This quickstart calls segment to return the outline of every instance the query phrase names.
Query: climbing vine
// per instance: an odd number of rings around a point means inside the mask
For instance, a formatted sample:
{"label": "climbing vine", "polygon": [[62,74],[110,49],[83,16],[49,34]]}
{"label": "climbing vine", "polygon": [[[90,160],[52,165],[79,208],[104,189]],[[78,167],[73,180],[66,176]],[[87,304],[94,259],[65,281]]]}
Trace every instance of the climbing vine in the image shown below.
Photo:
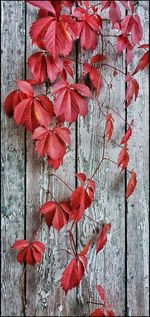
{"label": "climbing vine", "polygon": [[[70,230],[66,229],[70,248],[65,250],[72,258],[62,274],[60,281],[60,285],[66,293],[79,285],[84,276],[85,271],[87,271],[88,253],[93,244],[92,240],[88,241],[83,250],[78,251],[73,231],[74,227],[79,223],[83,216],[100,226],[100,233],[95,243],[96,255],[105,247],[111,227],[110,223],[99,223],[86,214],[86,209],[92,205],[96,186],[94,178],[105,159],[118,166],[118,172],[128,172],[128,182],[125,195],[127,200],[133,193],[137,183],[137,175],[134,169],[128,171],[129,156],[128,143],[132,135],[133,120],[129,123],[117,110],[108,104],[104,108],[104,102],[98,101],[102,90],[106,86],[109,96],[113,93],[113,82],[120,72],[122,76],[122,84],[126,84],[125,99],[122,106],[126,110],[139,95],[139,85],[135,77],[136,73],[145,69],[149,61],[149,44],[141,44],[143,32],[140,18],[135,12],[133,1],[73,1],[58,1],[54,0],[48,1],[40,1],[34,0],[27,3],[38,8],[38,15],[36,21],[32,25],[29,32],[33,43],[39,50],[28,57],[28,66],[34,78],[16,81],[16,90],[12,91],[5,99],[4,108],[8,117],[13,116],[15,123],[24,127],[31,132],[36,152],[42,157],[47,167],[48,179],[48,186],[46,194],[46,200],[40,208],[39,212],[49,229],[53,227],[57,232],[70,223]],[[86,117],[89,108],[88,103],[90,99],[94,99],[95,107],[98,107],[105,123],[105,127],[102,140],[102,156],[96,168],[91,175],[86,175],[80,170],[75,176],[80,184],[74,189],[51,170],[57,170],[63,163],[64,158],[71,145],[71,137],[70,126],[77,120],[79,115]],[[115,47],[117,60],[123,52],[126,56],[125,67],[129,64],[133,57],[136,49],[140,49],[143,53],[135,69],[130,73],[123,72],[107,62],[107,56],[99,52],[95,56],[94,52],[97,46],[97,36],[103,37],[103,20],[102,14],[109,12],[110,25],[112,30],[116,30],[116,40]],[[30,241],[24,240],[17,240],[12,244],[12,248],[18,250],[17,260],[20,264],[24,264],[20,280],[22,284],[27,265],[33,265],[40,263],[46,246],[35,238],[40,229],[41,223],[34,233]],[[95,285],[100,299],[99,303],[92,301],[89,294],[88,304],[93,303],[98,306],[89,316],[116,316],[111,307],[107,302],[105,292],[102,286]],[[81,62],[82,76],[82,82],[75,80],[75,60],[70,57],[76,42],[81,50],[91,52],[90,58]],[[70,200],[57,201],[50,189],[50,180],[54,176],[70,190]],[[118,116],[118,120],[123,120],[127,128],[124,135],[120,135],[120,144],[113,139],[115,127],[114,113]],[[109,142],[113,142],[118,150],[118,158],[116,162],[106,156],[106,147]],[[46,93],[36,95],[34,87],[45,84]],[[111,82],[107,82],[104,76],[103,67],[111,69]],[[23,294],[22,300],[26,312],[26,299]],[[84,77],[86,84],[82,83]],[[51,194],[51,200],[48,199]]]}

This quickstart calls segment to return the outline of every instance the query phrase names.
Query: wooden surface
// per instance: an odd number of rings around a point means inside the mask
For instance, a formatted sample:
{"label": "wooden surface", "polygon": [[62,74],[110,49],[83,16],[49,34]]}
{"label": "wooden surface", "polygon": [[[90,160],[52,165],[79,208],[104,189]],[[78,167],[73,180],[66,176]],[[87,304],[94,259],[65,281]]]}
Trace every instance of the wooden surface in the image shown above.
{"label": "wooden surface", "polygon": [[[66,297],[59,285],[60,275],[71,258],[63,252],[57,251],[60,247],[65,249],[67,241],[66,230],[61,230],[59,234],[53,228],[49,231],[44,223],[38,235],[40,240],[46,243],[46,251],[42,263],[35,268],[31,267],[27,269],[24,289],[27,299],[27,316],[87,316],[94,307],[87,304],[90,289],[93,299],[96,298],[95,284],[100,284],[105,288],[108,300],[112,305],[117,316],[149,316],[148,301],[148,172],[148,70],[137,73],[136,77],[140,85],[140,94],[136,103],[132,103],[127,113],[128,120],[136,119],[129,147],[131,162],[130,168],[134,167],[138,175],[138,187],[127,205],[124,198],[125,178],[124,174],[119,174],[117,169],[111,162],[105,161],[94,178],[97,183],[94,204],[85,213],[98,221],[104,220],[112,223],[112,228],[106,248],[96,256],[94,245],[89,253],[88,266],[88,272],[77,290],[70,291]],[[2,110],[2,316],[24,316],[22,304],[19,292],[19,279],[22,269],[15,259],[15,252],[10,249],[11,244],[17,239],[30,238],[41,220],[38,213],[39,206],[45,201],[48,180],[45,165],[34,150],[30,134],[26,133],[22,127],[16,127],[12,119],[8,119]],[[22,1],[2,1],[2,103],[7,94],[15,88],[15,80],[24,78],[30,74],[27,70],[26,63],[27,57],[37,49],[32,46],[28,33],[29,28],[36,15],[36,9]],[[66,180],[71,187],[75,187],[75,180],[72,176],[76,172],[85,172],[90,178],[102,155],[102,138],[104,127],[104,121],[95,100],[89,102],[89,112],[84,121],[81,117],[76,124],[72,125],[72,141],[71,148],[65,157],[64,165],[55,173]],[[98,227],[84,217],[76,229],[76,238],[79,251],[83,247],[89,238],[95,238]],[[113,82],[115,94],[111,94],[110,105],[120,111],[124,96],[125,86],[119,84],[123,75],[118,75]],[[115,53],[113,47],[115,38],[99,38],[97,52],[106,54],[109,58],[108,62],[113,65],[115,61]],[[143,44],[148,42],[148,1],[138,1],[136,8],[141,18],[144,30]],[[69,190],[56,179],[52,178],[50,189],[58,200],[69,196]],[[119,142],[118,136],[125,130],[124,123],[114,115],[115,123],[115,130],[114,139]],[[107,145],[106,156],[116,160],[119,150],[111,143]],[[116,67],[124,71],[124,55],[116,61]],[[106,80],[110,80],[110,71],[103,68],[103,74]],[[138,60],[136,55],[128,70],[133,70]],[[108,21],[103,21],[104,29],[107,35],[109,31]],[[89,57],[78,51],[78,57],[79,61]],[[80,63],[78,63],[77,73],[78,77],[82,82]],[[104,89],[98,100],[103,101],[106,92]],[[121,115],[125,116],[124,110]],[[45,87],[41,88],[45,91]]]}

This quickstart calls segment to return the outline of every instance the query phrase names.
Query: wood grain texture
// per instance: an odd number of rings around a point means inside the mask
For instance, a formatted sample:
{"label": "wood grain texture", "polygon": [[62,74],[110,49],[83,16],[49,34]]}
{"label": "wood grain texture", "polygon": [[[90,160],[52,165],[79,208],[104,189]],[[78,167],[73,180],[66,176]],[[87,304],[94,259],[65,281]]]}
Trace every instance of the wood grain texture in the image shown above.
{"label": "wood grain texture", "polygon": [[[95,245],[93,246],[89,255],[88,274],[81,286],[79,292],[79,300],[82,304],[86,314],[96,308],[95,305],[86,306],[86,302],[88,297],[88,285],[89,285],[92,300],[98,301],[95,285],[99,284],[105,289],[109,303],[111,303],[114,310],[118,316],[124,316],[125,290],[124,282],[125,276],[125,223],[124,219],[125,215],[124,194],[124,175],[119,173],[118,168],[112,163],[104,161],[94,178],[96,185],[95,198],[93,203],[86,213],[91,217],[99,222],[102,221],[112,224],[112,229],[109,236],[109,240],[105,248],[96,257]],[[99,108],[96,99],[89,102],[89,112],[85,119],[79,119],[78,140],[78,171],[86,173],[89,178],[92,175],[102,157],[103,145],[102,146],[105,126],[105,118]],[[120,112],[120,110],[124,97],[124,86],[122,74],[120,74],[113,80],[112,85],[113,86],[110,99],[108,94],[107,85],[102,89],[98,101],[101,107],[104,100],[105,101],[103,110],[106,114],[108,106],[112,107]],[[115,37],[99,37],[97,48],[92,55],[102,53],[107,56],[107,63],[115,66],[124,72],[123,57],[118,58],[115,63],[116,54],[113,46],[115,42]],[[97,227],[86,218],[79,224],[78,235],[78,240],[82,247],[86,241],[94,235],[94,238],[98,237],[97,231]],[[114,119],[115,130],[112,138],[119,143],[118,135],[123,134],[124,128],[124,122],[117,118],[119,117],[110,111]],[[117,160],[118,150],[114,144],[110,142],[106,146],[105,157],[108,157],[115,161]],[[104,67],[102,73],[105,79],[109,83],[111,79],[112,72],[112,68]],[[103,21],[103,34],[113,34],[110,30],[110,25],[107,21]],[[87,54],[82,53],[81,58],[82,62],[87,59]],[[122,80],[122,85],[119,84]],[[124,116],[124,110],[122,115]]]}
{"label": "wood grain texture", "polygon": [[[75,301],[75,293],[74,289],[66,298],[64,291],[60,287],[60,278],[62,273],[70,259],[65,251],[58,251],[58,249],[67,248],[68,242],[68,235],[66,229],[61,229],[59,233],[54,229],[48,230],[47,226],[43,221],[42,226],[42,230],[39,230],[38,239],[46,244],[46,254],[44,255],[42,264],[35,269],[32,267],[27,269],[27,313],[31,316],[45,316],[54,315],[58,316],[69,315],[74,315]],[[40,221],[39,210],[40,205],[46,201],[46,194],[48,182],[48,171],[45,163],[34,150],[34,145],[29,134],[27,138],[27,213],[26,217],[27,221],[27,237],[31,238],[33,231],[37,229]],[[64,163],[62,167],[60,167],[56,174],[66,181],[74,189],[75,157],[75,125],[72,125],[71,130],[71,149],[68,149],[64,159]],[[51,182],[49,190],[50,190],[57,201],[68,199],[70,192],[58,179],[53,176]],[[34,52],[39,50],[34,46],[32,46],[31,39],[28,34],[32,23],[36,18],[37,10],[30,5],[27,5],[27,58]],[[36,93],[45,93],[46,90],[44,86]],[[48,200],[52,200],[51,195],[49,195]],[[54,169],[51,169],[51,173],[53,173]],[[28,71],[28,76],[31,74]]]}
{"label": "wood grain texture", "polygon": [[[139,95],[135,103],[133,102],[128,109],[128,120],[134,119],[135,126],[133,128],[133,134],[129,145],[129,149],[131,158],[130,169],[134,168],[137,173],[137,187],[134,193],[130,198],[128,203],[127,230],[128,252],[128,304],[129,316],[149,316],[149,239],[149,208],[148,204],[149,200],[149,135],[149,94],[148,83],[149,79],[148,68],[143,71],[141,71],[135,75],[140,87],[139,90]],[[148,26],[149,18],[149,5],[148,1],[139,1],[136,7],[136,11],[140,16],[144,32],[143,36],[142,43],[149,43],[149,30]],[[132,72],[138,62],[140,57],[144,54],[145,50],[139,48],[128,70]]]}
{"label": "wood grain texture", "polygon": [[[12,119],[7,118],[2,110],[2,119],[1,123],[2,131],[2,172],[1,174],[2,186],[2,243],[1,247],[2,261],[2,316],[22,316],[22,304],[20,299],[19,286],[19,279],[22,269],[18,263],[16,266],[16,253],[10,249],[11,246],[17,238],[19,239],[24,237],[24,150],[24,129],[17,127]],[[15,1],[1,1],[2,15],[2,40],[1,44],[2,52],[2,71],[1,75],[2,83],[2,107],[5,98],[11,90],[16,89],[15,80],[24,78],[24,69],[25,31],[25,9],[24,4],[21,0],[19,3]]]}
{"label": "wood grain texture", "polygon": [[[88,271],[79,288],[72,290],[65,296],[64,292],[60,287],[60,278],[63,271],[72,258],[63,251],[58,251],[59,248],[69,248],[67,234],[69,225],[58,233],[52,229],[48,230],[46,224],[40,220],[38,211],[41,204],[45,202],[48,182],[48,175],[45,163],[34,150],[34,146],[30,133],[25,134],[24,128],[18,127],[2,111],[2,254],[2,316],[24,316],[19,287],[19,279],[22,269],[15,259],[16,253],[10,250],[11,244],[16,240],[26,236],[29,240],[41,221],[41,227],[36,237],[38,239],[46,244],[46,252],[40,265],[27,268],[25,289],[27,300],[26,316],[88,316],[90,311],[95,310],[95,305],[88,305],[89,289],[92,299],[98,300],[95,288],[96,284],[100,284],[105,288],[108,300],[111,304],[117,316],[125,316],[125,293],[127,296],[128,316],[149,316],[148,303],[148,198],[148,113],[148,69],[135,75],[140,85],[140,93],[136,103],[132,103],[128,110],[128,121],[135,120],[132,137],[129,143],[129,150],[131,161],[129,169],[135,168],[138,175],[138,185],[126,208],[124,195],[125,185],[124,173],[120,174],[117,167],[109,161],[104,161],[94,178],[96,185],[95,199],[92,207],[87,210],[86,214],[98,221],[111,222],[112,226],[106,247],[96,256],[94,244],[88,254]],[[26,72],[25,59],[38,49],[32,45],[28,33],[29,29],[36,16],[36,8],[22,1],[2,1],[2,104],[5,97],[15,86],[14,79],[23,79]],[[73,124],[71,128],[71,135],[72,143],[66,154],[63,165],[56,173],[74,189],[76,184],[73,176],[76,171],[86,173],[88,177],[92,175],[102,155],[102,147],[105,119],[97,105],[96,99],[89,102],[89,112],[84,121],[80,116],[77,126]],[[107,89],[103,89],[98,100],[101,106],[104,99],[105,101],[103,110],[106,114],[108,105],[116,109],[125,117],[125,113],[122,106],[125,95],[125,87],[122,75],[118,74],[112,82],[113,92],[109,101],[109,95]],[[102,52],[108,56],[107,63],[115,66],[124,72],[124,55],[115,61],[116,56],[113,46],[115,42],[115,37],[99,37],[98,46],[93,55]],[[77,240],[78,250],[81,250],[88,240],[97,238],[99,227],[84,217],[78,225],[74,233]],[[148,14],[149,10],[148,1],[138,1],[136,9],[141,18],[144,31],[143,43],[148,43]],[[65,199],[70,196],[70,192],[58,179],[53,176],[50,183],[50,189],[57,200]],[[119,143],[125,129],[124,121],[112,112],[115,125],[113,139]],[[119,151],[112,141],[106,147],[105,156],[116,161]],[[106,81],[110,81],[112,69],[105,67],[102,71]],[[139,50],[132,62],[129,71],[134,69],[143,50]],[[78,47],[79,61],[83,61],[90,57],[91,53],[81,53]],[[110,29],[109,23],[106,19],[103,23],[103,32],[109,35]],[[81,65],[78,63],[78,79],[83,82]],[[45,92],[45,86],[35,90],[38,93]],[[125,250],[125,229],[127,234],[127,254]],[[125,266],[127,260],[127,291],[125,279],[126,275]],[[125,228],[125,211],[128,211],[127,218],[127,224]],[[32,76],[27,70],[27,78]],[[71,58],[76,59],[75,52]],[[50,194],[47,199],[51,200]]]}

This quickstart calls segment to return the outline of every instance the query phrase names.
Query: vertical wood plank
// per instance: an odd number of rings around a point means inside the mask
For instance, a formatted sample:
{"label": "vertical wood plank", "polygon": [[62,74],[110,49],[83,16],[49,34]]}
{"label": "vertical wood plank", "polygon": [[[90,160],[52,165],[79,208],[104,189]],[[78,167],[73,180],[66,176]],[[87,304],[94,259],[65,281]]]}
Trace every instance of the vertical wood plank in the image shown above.
{"label": "vertical wood plank", "polygon": [[[125,290],[125,236],[125,223],[124,219],[125,215],[124,195],[124,175],[119,173],[118,167],[108,161],[104,161],[94,178],[96,185],[95,199],[91,207],[85,213],[100,223],[101,220],[108,223],[112,223],[112,227],[107,244],[103,250],[96,256],[95,246],[94,244],[88,256],[88,274],[82,283],[78,296],[79,301],[81,305],[81,311],[87,314],[96,308],[95,305],[88,306],[86,303],[89,296],[88,291],[88,284],[94,301],[98,300],[96,289],[96,285],[99,284],[105,289],[108,301],[112,306],[117,316],[124,316]],[[79,121],[78,142],[78,171],[86,173],[87,177],[91,177],[98,164],[101,159],[102,153],[102,146],[105,123],[105,119],[99,109],[96,100],[93,99],[89,104],[89,112],[84,121],[81,117]],[[124,78],[121,73],[112,82],[113,86],[109,102],[108,93],[104,87],[100,94],[99,101],[101,106],[106,95],[106,100],[104,106],[105,114],[109,105],[121,113],[121,108],[123,111],[122,103],[124,99]],[[93,55],[102,53],[107,56],[107,63],[115,66],[124,72],[124,57],[116,58],[115,50],[113,46],[115,42],[115,37],[103,37],[103,40],[99,37],[97,49],[93,53]],[[78,241],[81,248],[89,238],[97,236],[97,227],[85,217],[80,223],[78,227]],[[119,143],[119,136],[124,132],[124,121],[119,120],[117,115],[110,111],[114,119],[114,130],[113,139]],[[113,143],[109,142],[106,149],[106,156],[116,162],[119,150]],[[107,68],[103,68],[103,75],[106,81],[110,82],[112,73],[112,69]],[[108,21],[103,21],[103,34],[113,34]],[[80,61],[87,61],[88,54],[82,52],[80,56]],[[124,116],[124,110],[121,115]],[[82,74],[82,69],[79,73]]]}
{"label": "vertical wood plank", "polygon": [[[148,208],[149,181],[148,177],[149,163],[149,153],[148,149],[149,133],[149,106],[148,102],[149,98],[148,80],[149,82],[148,72],[148,68],[143,71],[141,71],[134,76],[137,80],[140,86],[139,95],[135,103],[133,102],[128,108],[128,120],[129,122],[134,119],[133,133],[129,143],[129,151],[131,159],[130,169],[134,168],[137,173],[137,186],[135,191],[128,201],[128,224],[127,228],[128,242],[128,302],[129,316],[149,316],[149,254],[148,250],[149,242],[149,217]],[[149,18],[149,1],[138,1],[136,8],[136,12],[140,17],[144,32],[143,36],[142,43],[149,43],[149,30],[148,26]],[[140,58],[145,51],[142,49],[137,49],[137,53],[128,70],[132,72],[135,68]]]}
{"label": "vertical wood plank", "polygon": [[[2,130],[2,201],[2,251],[2,316],[23,316],[22,308],[21,295],[19,292],[19,278],[23,268],[16,262],[16,255],[14,250],[9,249],[15,240],[24,238],[24,129],[17,127],[14,123],[13,119],[8,119],[2,110],[2,120],[1,124]],[[2,109],[5,98],[11,90],[16,89],[15,80],[24,78],[24,61],[25,39],[24,33],[25,17],[25,9],[24,2],[20,1],[1,1],[2,15],[2,71],[1,75],[2,83]]]}
{"label": "vertical wood plank", "polygon": [[[60,278],[63,271],[71,259],[65,251],[56,251],[59,249],[67,248],[68,240],[66,229],[67,228],[61,229],[59,233],[51,228],[49,231],[44,221],[42,225],[42,230],[39,231],[38,239],[46,244],[46,251],[42,263],[37,268],[29,267],[27,270],[27,314],[31,316],[73,316],[75,313],[74,309],[76,304],[75,302],[75,290],[71,291],[66,297],[64,292],[60,287]],[[38,211],[40,206],[46,201],[46,195],[48,180],[48,172],[44,162],[34,150],[33,142],[31,140],[31,135],[28,135],[27,140],[27,215],[26,219],[27,225],[27,236],[30,238],[33,232],[37,227],[39,222],[39,215]],[[72,125],[71,130],[71,150],[68,149],[68,152],[65,157],[63,166],[55,173],[66,181],[74,189],[75,157],[75,125]],[[57,179],[53,176],[51,180],[50,189],[57,201],[67,199],[70,195],[70,191]],[[30,5],[27,5],[27,56],[30,56],[33,52],[38,50],[38,48],[32,46],[28,33],[30,27],[32,23],[36,18],[36,9]],[[37,93],[45,91],[44,85]],[[49,194],[49,200],[52,200],[51,196]],[[53,168],[50,173],[54,173]]]}

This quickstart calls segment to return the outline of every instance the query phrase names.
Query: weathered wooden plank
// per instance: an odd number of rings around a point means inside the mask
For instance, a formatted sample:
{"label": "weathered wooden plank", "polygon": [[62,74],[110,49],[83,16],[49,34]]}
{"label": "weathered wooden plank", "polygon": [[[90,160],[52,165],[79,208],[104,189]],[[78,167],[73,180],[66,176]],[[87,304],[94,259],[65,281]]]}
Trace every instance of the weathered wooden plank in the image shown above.
{"label": "weathered wooden plank", "polygon": [[[129,143],[129,151],[131,159],[130,169],[134,168],[137,173],[137,187],[133,195],[129,198],[128,205],[128,223],[127,227],[128,247],[128,302],[129,316],[149,316],[149,251],[148,253],[149,239],[148,235],[149,229],[148,198],[149,188],[148,181],[149,159],[148,143],[149,137],[149,106],[148,102],[149,98],[148,79],[149,81],[148,72],[148,67],[147,69],[135,75],[140,87],[139,95],[135,103],[133,101],[128,110],[128,121],[134,120],[133,134]],[[142,43],[148,43],[149,39],[149,30],[148,26],[149,18],[149,1],[138,1],[136,8],[136,12],[140,16],[144,32]],[[139,49],[128,71],[133,71],[138,62],[140,57],[146,51]]]}
{"label": "weathered wooden plank", "polygon": [[[61,274],[71,259],[67,256],[69,255],[63,251],[56,251],[60,248],[67,248],[68,241],[67,236],[66,229],[62,229],[59,233],[55,230],[51,229],[49,230],[44,222],[42,225],[42,230],[39,230],[38,239],[46,244],[46,254],[45,254],[41,265],[37,266],[37,268],[27,268],[27,291],[26,289],[27,296],[27,314],[31,316],[56,316],[74,315],[74,305],[75,291],[70,292],[66,299],[64,292],[60,287],[60,281]],[[48,182],[48,172],[43,160],[35,153],[33,145],[30,135],[28,135],[27,142],[27,214],[26,218],[27,224],[27,236],[31,237],[39,222],[38,210],[40,205],[45,202]],[[75,158],[75,125],[72,125],[71,130],[71,137],[72,141],[71,148],[65,156],[63,166],[55,173],[58,175],[74,188]],[[58,200],[69,198],[70,191],[57,179],[53,176],[51,180],[50,189],[57,201]],[[36,9],[29,5],[27,7],[27,33],[30,27],[36,16]],[[27,34],[27,55],[30,56],[32,52],[38,50],[36,47],[32,47],[31,40]],[[51,200],[51,196],[49,195],[48,199]],[[51,174],[55,171],[51,169]],[[42,91],[45,91],[44,86]]]}
{"label": "weathered wooden plank", "polygon": [[[23,268],[16,262],[16,253],[9,248],[16,239],[22,239],[24,236],[24,130],[18,127],[14,124],[13,119],[8,119],[2,110],[2,175],[1,173],[2,181],[2,243],[1,247],[2,255],[2,316],[23,316],[22,308],[21,295],[19,292],[19,278]],[[2,71],[1,75],[2,85],[2,107],[5,98],[11,90],[15,89],[16,86],[14,81],[17,79],[23,79],[24,75],[24,61],[25,39],[24,33],[25,15],[25,9],[24,2],[8,1],[1,1],[2,15]]]}
{"label": "weathered wooden plank", "polygon": [[[104,249],[96,257],[95,246],[93,246],[89,254],[88,274],[83,282],[78,294],[80,303],[83,305],[82,311],[87,314],[91,310],[96,309],[95,305],[88,306],[86,303],[89,296],[88,291],[88,285],[89,285],[92,298],[97,302],[96,284],[103,286],[106,292],[108,300],[115,312],[117,316],[124,316],[125,290],[124,282],[125,272],[125,224],[124,217],[125,213],[124,198],[124,175],[119,173],[118,169],[112,162],[104,161],[94,178],[96,185],[95,199],[90,209],[85,213],[97,221],[111,222],[112,228],[108,242]],[[95,98],[89,105],[89,113],[85,120],[79,119],[78,144],[78,171],[86,173],[89,178],[92,175],[102,157],[103,145],[102,147],[105,123],[105,119],[102,113],[101,114]],[[113,86],[109,102],[109,95],[105,88],[100,93],[99,101],[101,106],[106,95],[106,98],[103,109],[106,114],[107,107],[112,107],[121,113],[122,103],[124,99],[124,78],[121,73],[112,82]],[[116,67],[123,71],[124,69],[123,57],[116,59],[115,51],[113,47],[115,41],[115,37],[104,37],[102,41],[100,37],[97,48],[92,54],[103,53],[108,56],[107,63]],[[86,218],[79,223],[78,234],[78,240],[80,247],[84,245],[89,238],[97,236],[97,227]],[[121,120],[110,110],[114,119],[115,130],[114,131],[113,138],[117,143],[120,135],[124,132],[124,121]],[[115,161],[120,150],[110,142],[107,146],[105,155]],[[110,82],[111,79],[112,69],[107,68],[103,69],[103,75],[106,81]],[[113,34],[108,21],[103,21],[103,34]],[[80,61],[87,60],[88,54],[81,53]],[[124,110],[122,114],[124,117]]]}

